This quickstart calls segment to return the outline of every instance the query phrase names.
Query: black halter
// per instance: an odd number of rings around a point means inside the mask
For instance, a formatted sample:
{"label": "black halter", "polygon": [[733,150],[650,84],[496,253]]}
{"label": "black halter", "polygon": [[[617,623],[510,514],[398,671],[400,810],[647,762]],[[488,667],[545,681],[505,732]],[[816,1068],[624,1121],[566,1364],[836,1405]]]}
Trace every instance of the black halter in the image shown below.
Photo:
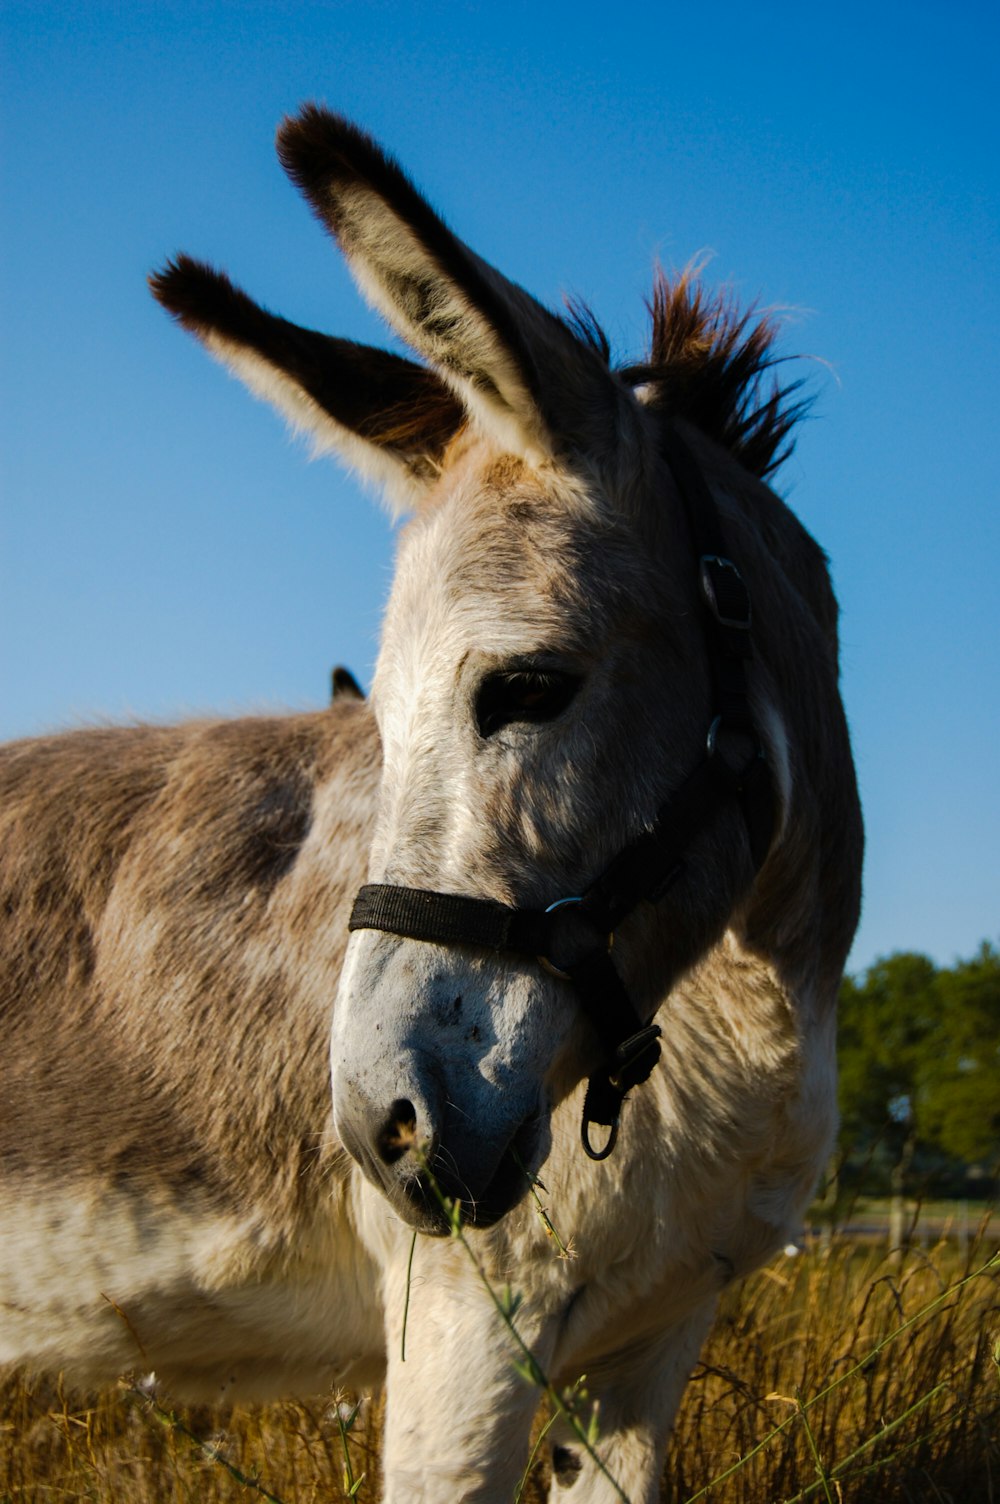
{"label": "black halter", "polygon": [[[751,656],[751,602],[746,584],[727,552],[717,505],[687,445],[670,428],[665,453],[683,505],[698,562],[700,592],[704,603],[714,707],[704,757],[659,810],[653,823],[618,854],[599,877],[577,896],[563,898],[543,909],[518,909],[492,900],[382,884],[361,887],[349,921],[349,930],[370,929],[437,944],[459,944],[535,957],[551,972],[570,981],[602,1045],[602,1063],[588,1081],[582,1124],[582,1144],[591,1159],[606,1159],[616,1143],[622,1104],[629,1090],[648,1079],[660,1056],[660,1027],[640,1020],[609,954],[615,929],[641,901],[657,902],[681,874],[685,849],[722,806],[736,800],[743,813],[755,866],[759,869],[767,854],[773,827],[772,789],[763,746],[752,721],[745,668]],[[604,1148],[594,1149],[588,1133],[592,1122],[611,1129]]]}

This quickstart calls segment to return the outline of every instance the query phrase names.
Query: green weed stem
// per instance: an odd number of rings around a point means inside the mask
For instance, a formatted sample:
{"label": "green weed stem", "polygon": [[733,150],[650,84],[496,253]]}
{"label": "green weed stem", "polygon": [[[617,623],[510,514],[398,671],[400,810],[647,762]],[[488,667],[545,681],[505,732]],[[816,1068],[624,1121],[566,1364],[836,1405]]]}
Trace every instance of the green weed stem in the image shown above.
{"label": "green weed stem", "polygon": [[548,1210],[544,1207],[538,1194],[538,1188],[545,1189],[540,1179],[526,1168],[516,1150],[512,1150],[513,1156],[527,1182],[539,1216],[548,1235],[554,1242],[557,1248],[559,1257],[565,1260],[572,1260],[577,1256],[571,1244],[564,1243],[551,1220]]}
{"label": "green weed stem", "polygon": [[412,1237],[408,1259],[401,1339],[401,1362],[406,1362],[406,1337],[411,1288],[412,1268],[417,1235],[415,1230]]}
{"label": "green weed stem", "polygon": [[828,1504],[834,1504],[833,1497],[826,1471],[822,1462],[817,1444],[806,1409],[802,1402],[801,1395],[797,1394],[796,1401],[818,1477],[818,1483],[822,1488]]}
{"label": "green weed stem", "polygon": [[344,1457],[343,1476],[344,1492],[349,1500],[356,1497],[364,1480],[365,1473],[355,1480],[349,1444],[349,1434],[355,1423],[360,1410],[361,1402],[356,1402],[345,1422],[342,1412],[339,1400],[335,1406],[336,1418]]}
{"label": "green weed stem", "polygon": [[223,1454],[220,1448],[200,1438],[186,1426],[175,1413],[162,1407],[153,1396],[134,1385],[124,1384],[123,1388],[128,1395],[137,1400],[165,1427],[184,1437],[205,1459],[221,1467],[243,1487],[254,1491],[272,1504],[284,1504],[280,1497],[272,1493],[257,1480],[244,1473]]}
{"label": "green weed stem", "polygon": [[[950,1387],[948,1381],[943,1381],[916,1401],[892,1421],[884,1424],[835,1465],[830,1474],[831,1481],[842,1482],[848,1476],[855,1479],[867,1476],[881,1469],[919,1441],[934,1434],[941,1426],[934,1427],[922,1437],[913,1438],[886,1456],[855,1471],[850,1471],[852,1465],[864,1452],[896,1431],[903,1423],[937,1396]],[[787,1504],[796,1504],[812,1496],[822,1484],[819,1480],[793,1496]]]}

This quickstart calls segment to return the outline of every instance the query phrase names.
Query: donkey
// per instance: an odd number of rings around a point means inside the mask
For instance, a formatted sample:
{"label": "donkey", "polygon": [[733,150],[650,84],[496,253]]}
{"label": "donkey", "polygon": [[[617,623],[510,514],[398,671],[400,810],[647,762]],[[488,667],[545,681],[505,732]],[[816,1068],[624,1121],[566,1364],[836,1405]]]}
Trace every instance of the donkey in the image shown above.
{"label": "donkey", "polygon": [[383,1495],[392,1504],[508,1500],[525,1461],[542,1372],[559,1395],[583,1376],[597,1422],[582,1442],[570,1409],[557,1426],[552,1499],[654,1501],[671,1421],[722,1287],[764,1260],[795,1231],[834,1134],[834,999],[858,914],[862,827],[838,680],[836,607],[822,551],[765,482],[787,449],[800,404],[770,382],[774,328],[705,294],[687,277],[656,281],[649,359],[614,371],[603,334],[585,311],[557,318],[459,242],[389,156],[350,122],[308,105],[278,131],[280,160],[342,250],[359,284],[420,362],[302,329],[263,310],[220,273],[182,255],[151,279],[155,297],[258,395],[380,487],[404,525],[371,697],[340,696],[317,714],[82,730],[8,745],[1,760],[3,1072],[0,1356],[99,1380],[141,1368],[176,1393],[215,1400],[387,1383]]}

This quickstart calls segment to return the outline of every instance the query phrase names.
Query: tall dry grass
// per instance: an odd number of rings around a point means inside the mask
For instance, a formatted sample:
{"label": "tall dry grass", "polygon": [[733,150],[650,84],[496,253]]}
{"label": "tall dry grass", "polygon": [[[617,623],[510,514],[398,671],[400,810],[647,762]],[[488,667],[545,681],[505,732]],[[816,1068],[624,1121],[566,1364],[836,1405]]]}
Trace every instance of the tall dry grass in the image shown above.
{"label": "tall dry grass", "polygon": [[[728,1292],[681,1409],[665,1472],[663,1499],[711,1504],[772,1504],[784,1500],[854,1501],[1000,1504],[1000,1257],[979,1245],[964,1258],[944,1243],[930,1253],[912,1252],[899,1262],[875,1248],[843,1246],[777,1261]],[[228,1504],[263,1499],[287,1504],[378,1499],[379,1402],[367,1402],[357,1416],[346,1397],[231,1410],[184,1409],[129,1384],[96,1396],[73,1395],[57,1381],[29,1381],[12,1374],[0,1386],[0,1504],[87,1500],[99,1504]],[[536,1504],[546,1496],[545,1460],[539,1460],[523,1490],[523,1504]]]}
{"label": "tall dry grass", "polygon": [[965,1259],[945,1243],[932,1252],[887,1259],[883,1249],[848,1247],[773,1263],[730,1295],[724,1304],[687,1393],[668,1459],[664,1498],[711,1504],[744,1504],[805,1499],[908,1504],[916,1500],[977,1504],[1000,1499],[1000,1256],[977,1249]]}

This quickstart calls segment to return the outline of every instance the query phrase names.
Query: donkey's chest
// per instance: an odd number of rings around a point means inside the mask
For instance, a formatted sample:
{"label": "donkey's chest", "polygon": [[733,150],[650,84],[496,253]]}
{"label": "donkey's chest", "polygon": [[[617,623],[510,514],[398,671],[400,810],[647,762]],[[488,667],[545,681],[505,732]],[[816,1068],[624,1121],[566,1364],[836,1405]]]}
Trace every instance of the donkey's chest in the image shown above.
{"label": "donkey's chest", "polygon": [[[578,1105],[574,1098],[559,1107],[553,1124],[558,1147],[542,1170],[545,1213],[557,1236],[541,1230],[539,1206],[525,1201],[517,1213],[525,1238],[532,1226],[543,1256],[521,1262],[548,1302],[562,1301],[557,1365],[561,1371],[592,1364],[602,1356],[642,1343],[671,1327],[702,1302],[712,1301],[726,1283],[753,1270],[797,1234],[804,1204],[827,1154],[833,1111],[833,1081],[821,1040],[790,1039],[748,1068],[745,1053],[720,1048],[714,1053],[715,1079],[700,1082],[700,1113],[676,1110],[678,1060],[659,1072],[629,1100],[618,1147],[608,1161],[595,1165],[579,1149]],[[686,1081],[696,1082],[700,1067],[689,1059]]]}

